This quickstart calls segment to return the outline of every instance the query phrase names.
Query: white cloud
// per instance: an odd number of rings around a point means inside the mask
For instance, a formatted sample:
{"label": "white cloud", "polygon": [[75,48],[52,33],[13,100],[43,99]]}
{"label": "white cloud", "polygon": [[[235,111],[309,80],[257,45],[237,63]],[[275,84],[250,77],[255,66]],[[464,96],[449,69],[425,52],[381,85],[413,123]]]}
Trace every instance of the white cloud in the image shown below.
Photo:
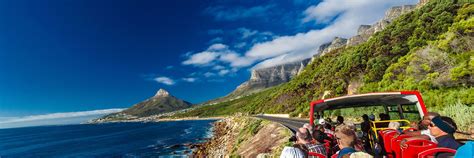
{"label": "white cloud", "polygon": [[384,12],[389,8],[393,6],[409,4],[416,4],[416,0],[379,1],[367,0],[348,1],[342,0],[326,0],[314,6],[309,7],[304,13],[306,15],[302,22],[308,22],[315,21],[318,23],[331,23],[327,27],[317,30],[311,30],[305,33],[301,33],[291,36],[285,36],[279,37],[271,41],[255,44],[250,50],[245,53],[245,57],[252,57],[263,61],[252,68],[255,69],[272,66],[292,61],[305,59],[314,55],[321,44],[331,41],[335,36],[347,38],[353,36],[360,25],[365,24],[372,24],[379,20],[384,16]]}
{"label": "white cloud", "polygon": [[205,77],[211,77],[216,76],[216,74],[211,72],[207,72],[203,74]]}
{"label": "white cloud", "polygon": [[251,30],[246,28],[238,28],[240,29],[236,29],[241,33],[242,36],[240,37],[243,39],[245,39],[254,35],[258,33],[259,32],[255,30]]}
{"label": "white cloud", "polygon": [[211,52],[206,51],[198,53],[189,56],[191,57],[183,62],[182,63],[182,64],[187,65],[197,65],[202,66],[210,64],[210,62],[217,58],[219,54],[215,52]]}
{"label": "white cloud", "polygon": [[0,124],[15,123],[23,122],[36,121],[44,120],[57,119],[62,119],[76,117],[81,117],[93,115],[100,115],[114,113],[121,111],[125,109],[106,109],[102,110],[95,110],[89,111],[73,112],[55,113],[40,115],[33,115],[29,116],[12,118],[4,120],[5,121],[0,121]]}
{"label": "white cloud", "polygon": [[218,73],[220,76],[224,76],[230,72],[230,70],[224,69],[222,71],[221,69]]}
{"label": "white cloud", "polygon": [[220,43],[215,43],[217,44],[213,44],[210,46],[209,47],[207,50],[210,51],[216,51],[225,50],[229,47],[227,45]]}
{"label": "white cloud", "polygon": [[174,85],[175,83],[176,82],[172,79],[168,77],[157,77],[153,79],[155,81],[159,83],[160,83],[167,85]]}
{"label": "white cloud", "polygon": [[187,78],[182,78],[183,81],[189,82],[193,83],[191,82],[196,82],[197,80],[197,78],[194,78],[191,77]]}
{"label": "white cloud", "polygon": [[212,69],[215,70],[220,70],[225,68],[226,67],[219,65],[214,66]]}

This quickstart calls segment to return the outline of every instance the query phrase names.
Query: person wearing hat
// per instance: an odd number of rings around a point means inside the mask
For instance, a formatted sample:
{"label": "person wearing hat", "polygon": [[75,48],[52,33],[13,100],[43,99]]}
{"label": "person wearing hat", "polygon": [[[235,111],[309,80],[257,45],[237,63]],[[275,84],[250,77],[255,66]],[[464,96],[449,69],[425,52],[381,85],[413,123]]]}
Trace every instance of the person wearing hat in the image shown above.
{"label": "person wearing hat", "polygon": [[[430,131],[431,135],[435,136],[438,143],[438,147],[450,148],[456,150],[461,146],[455,139],[453,135],[457,129],[457,127],[453,120],[451,118],[443,116],[437,116],[432,119],[432,120],[429,126],[428,127]],[[437,157],[441,157],[454,156],[453,154],[449,153],[441,153],[436,155]]]}

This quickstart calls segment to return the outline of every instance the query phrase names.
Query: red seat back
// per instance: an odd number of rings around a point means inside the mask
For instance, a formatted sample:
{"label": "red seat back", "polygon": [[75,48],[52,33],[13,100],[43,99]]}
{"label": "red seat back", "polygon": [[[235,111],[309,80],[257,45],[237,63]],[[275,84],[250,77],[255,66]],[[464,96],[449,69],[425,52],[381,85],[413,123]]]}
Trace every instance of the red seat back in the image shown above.
{"label": "red seat back", "polygon": [[405,158],[417,158],[419,153],[423,151],[437,147],[437,144],[428,140],[411,140],[406,142],[407,146],[408,145],[406,148],[402,148],[402,157]]}
{"label": "red seat back", "polygon": [[392,150],[395,155],[396,158],[401,158],[402,156],[401,157],[401,152],[400,143],[402,139],[407,138],[412,136],[402,135],[401,135],[395,138],[392,138],[391,142],[391,146]]}
{"label": "red seat back", "polygon": [[392,151],[391,142],[392,139],[395,134],[398,134],[397,131],[393,130],[388,132],[387,132],[382,136],[385,150],[388,154],[390,154],[394,151]]}
{"label": "red seat back", "polygon": [[312,152],[308,152],[308,156],[314,156],[318,158],[327,158],[327,156],[319,153]]}
{"label": "red seat back", "polygon": [[456,152],[456,150],[448,148],[433,148],[426,150],[422,152],[418,153],[418,158],[427,158],[432,156],[436,154],[437,153],[451,153],[455,154]]}
{"label": "red seat back", "polygon": [[387,133],[388,133],[392,131],[396,131],[393,129],[383,129],[385,130],[381,130],[377,133],[379,133],[380,137],[382,137]]}

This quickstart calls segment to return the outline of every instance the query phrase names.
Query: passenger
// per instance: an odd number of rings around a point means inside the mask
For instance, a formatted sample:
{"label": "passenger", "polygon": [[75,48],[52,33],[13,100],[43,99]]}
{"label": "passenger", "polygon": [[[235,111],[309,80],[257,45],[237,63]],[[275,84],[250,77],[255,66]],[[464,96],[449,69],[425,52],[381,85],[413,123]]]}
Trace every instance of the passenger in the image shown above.
{"label": "passenger", "polygon": [[337,158],[341,158],[346,155],[350,155],[352,153],[356,152],[355,148],[354,150],[355,136],[356,138],[355,133],[349,126],[345,125],[341,125],[336,127],[336,132],[335,132],[337,143],[339,147],[341,150],[338,151],[338,155]]}
{"label": "passenger", "polygon": [[332,129],[332,126],[328,123],[327,122],[324,126],[324,133],[334,135],[334,132],[330,129]]}
{"label": "passenger", "polygon": [[370,122],[371,121],[375,121],[375,115],[374,114],[370,114],[369,117]]}
{"label": "passenger", "polygon": [[336,122],[337,120],[336,125],[337,126],[344,124],[344,118],[341,116],[337,116],[337,119]]}
{"label": "passenger", "polygon": [[313,128],[314,127],[309,124],[310,123],[305,123],[303,126],[303,128],[309,129],[308,130],[310,134],[312,134],[314,130]]}
{"label": "passenger", "polygon": [[390,122],[388,126],[389,129],[393,129],[399,131],[397,132],[402,132],[402,130],[400,128],[400,123],[398,122]]}
{"label": "passenger", "polygon": [[[437,143],[437,141],[433,135],[431,135],[430,130],[426,128],[431,124],[431,120],[435,117],[437,117],[441,116],[437,113],[433,112],[429,112],[428,114],[423,117],[423,120],[421,120],[419,125],[419,129],[423,129],[424,130],[412,131],[408,131],[402,134],[405,135],[411,136],[413,137],[402,139],[399,146],[406,147],[406,145],[405,143],[410,140],[416,140],[420,139],[425,140],[430,140],[433,142]],[[398,137],[398,135],[396,136],[394,136],[394,138]]]}
{"label": "passenger", "polygon": [[366,114],[365,113],[362,117],[363,121],[361,124],[362,138],[364,146],[365,151],[370,151],[371,147],[369,141],[370,141],[369,134],[371,127],[370,129],[370,125],[369,116]]}
{"label": "passenger", "polygon": [[326,149],[324,145],[325,141],[325,134],[320,131],[316,131],[312,134],[312,138],[315,140],[315,144],[313,144],[307,145],[308,149],[310,152],[319,153],[324,155],[328,154],[326,153]]}
{"label": "passenger", "polygon": [[367,114],[363,114],[365,115],[362,115],[363,122],[361,124],[361,129],[365,137],[366,135],[367,137],[367,134],[370,130],[370,125],[369,118]]}
{"label": "passenger", "polygon": [[290,147],[288,146],[284,147],[284,148],[280,156],[280,158],[304,158],[308,157],[308,151],[309,151],[305,144],[309,143],[307,140],[311,138],[310,136],[308,139],[308,134],[306,129],[302,128],[300,128],[296,133],[296,140],[294,145]]}
{"label": "passenger", "polygon": [[[454,133],[457,129],[457,127],[455,123],[451,118],[442,116],[437,116],[432,119],[432,123],[430,124],[428,128],[429,128],[431,134],[436,137],[436,139],[438,142],[438,147],[442,147],[449,148],[456,150],[461,146],[455,139],[453,135]],[[454,156],[454,154],[450,153],[440,153],[435,155],[437,156],[435,157],[441,157]]]}

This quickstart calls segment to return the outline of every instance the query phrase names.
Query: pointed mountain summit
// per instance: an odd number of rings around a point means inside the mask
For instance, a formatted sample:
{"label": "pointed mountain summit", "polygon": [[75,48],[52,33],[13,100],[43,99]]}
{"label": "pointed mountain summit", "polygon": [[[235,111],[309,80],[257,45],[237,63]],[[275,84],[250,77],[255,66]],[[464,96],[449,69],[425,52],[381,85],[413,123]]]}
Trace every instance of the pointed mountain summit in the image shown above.
{"label": "pointed mountain summit", "polygon": [[146,100],[136,104],[129,108],[123,111],[123,113],[130,115],[141,117],[145,117],[174,111],[179,110],[186,108],[188,108],[192,106],[192,104],[186,101],[180,99],[173,96],[167,91],[163,89],[159,89],[156,94],[152,97]]}
{"label": "pointed mountain summit", "polygon": [[163,89],[159,89],[159,91],[157,91],[157,92],[154,97],[154,98],[159,97],[166,97],[170,96],[169,92]]}

